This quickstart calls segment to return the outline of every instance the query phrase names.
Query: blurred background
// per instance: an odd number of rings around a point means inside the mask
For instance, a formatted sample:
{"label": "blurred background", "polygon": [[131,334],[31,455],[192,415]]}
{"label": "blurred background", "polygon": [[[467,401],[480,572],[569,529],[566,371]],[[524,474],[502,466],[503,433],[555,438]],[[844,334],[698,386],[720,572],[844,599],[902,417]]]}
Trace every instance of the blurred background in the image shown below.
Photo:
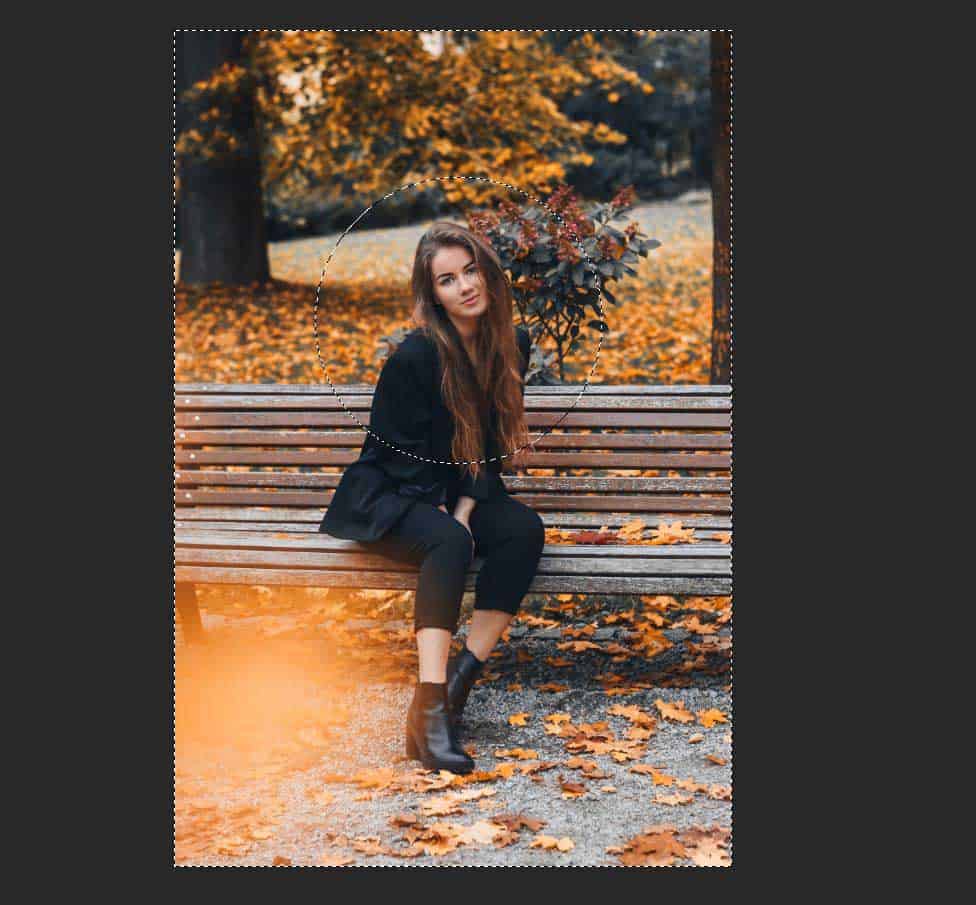
{"label": "blurred background", "polygon": [[[177,31],[176,196],[176,381],[325,383],[316,355],[311,312],[316,299],[323,356],[333,383],[373,382],[390,347],[410,328],[409,270],[419,237],[432,220],[444,218],[479,228],[500,254],[516,285],[517,317],[538,338],[528,383],[580,382],[589,372],[599,331],[603,336],[599,367],[591,383],[729,383],[728,278],[729,194],[728,32],[269,31]],[[562,214],[563,226],[525,196],[479,180],[431,181],[437,176],[478,176],[514,185]],[[337,247],[338,237],[372,205]],[[413,181],[421,185],[381,198]]]}

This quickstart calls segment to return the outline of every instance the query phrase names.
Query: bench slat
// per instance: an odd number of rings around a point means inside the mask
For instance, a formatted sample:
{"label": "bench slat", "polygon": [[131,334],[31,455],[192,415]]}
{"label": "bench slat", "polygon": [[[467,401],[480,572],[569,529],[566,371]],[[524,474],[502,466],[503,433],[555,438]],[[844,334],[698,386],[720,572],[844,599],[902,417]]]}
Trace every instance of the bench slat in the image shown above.
{"label": "bench slat", "polygon": [[[608,412],[625,410],[629,412],[700,411],[726,412],[731,410],[731,401],[728,397],[598,396],[567,394],[547,397],[525,397],[525,412]],[[177,411],[261,409],[265,410],[338,411],[369,412],[373,397],[360,395],[338,398],[332,394],[297,397],[289,395],[274,395],[258,396],[257,395],[203,395],[177,396],[174,401]]]}
{"label": "bench slat", "polygon": [[[273,585],[304,587],[368,588],[373,589],[416,590],[416,574],[366,571],[334,572],[312,569],[266,569],[179,565],[175,567],[176,582],[248,585]],[[712,596],[724,596],[731,594],[731,578],[709,576],[689,577],[576,576],[536,575],[528,589],[528,593],[568,593],[651,594]],[[474,591],[477,575],[469,572],[465,579],[465,590]]]}
{"label": "bench slat", "polygon": [[[730,413],[633,411],[595,412],[581,411],[578,407],[563,415],[568,410],[566,406],[554,413],[526,409],[526,422],[530,430],[535,427],[541,430],[558,424],[558,428],[589,427],[639,428],[644,427],[710,428],[730,429]],[[182,413],[176,416],[177,427],[308,427],[343,427],[363,433],[368,424],[369,414],[365,411],[354,420],[346,411],[283,411],[245,412],[241,411]]]}
{"label": "bench slat", "polygon": [[[621,468],[728,469],[731,464],[730,455],[679,455],[608,453],[538,453],[528,452],[526,461],[529,468],[581,467],[590,468]],[[340,467],[356,460],[359,452],[350,450],[320,451],[285,450],[277,451],[256,450],[252,448],[246,450],[190,451],[182,449],[175,454],[175,464],[185,467],[205,465],[319,465]]]}
{"label": "bench slat", "polygon": [[[175,562],[181,565],[224,565],[234,567],[254,566],[264,568],[342,568],[356,571],[365,570],[418,572],[417,566],[374,554],[300,550],[176,547]],[[620,557],[611,555],[570,557],[548,555],[544,552],[539,561],[537,574],[544,575],[613,576],[617,575],[650,576],[660,575],[691,576],[705,575],[728,576],[732,572],[728,558]],[[476,556],[471,569],[479,572],[485,559]]]}
{"label": "bench slat", "polygon": [[[524,493],[519,495],[520,500],[533,508],[541,509],[557,507],[563,509],[572,507],[584,511],[624,510],[634,512],[728,512],[732,510],[728,495],[712,498],[699,495],[685,497],[671,496],[636,495],[629,497],[604,494],[572,496]],[[319,506],[332,500],[333,493],[329,491],[312,492],[290,491],[256,491],[211,490],[205,489],[179,490],[175,501],[183,505],[191,503],[203,505],[239,504],[249,506],[271,505],[284,506]]]}
{"label": "bench slat", "polygon": [[[597,528],[604,524],[613,527],[621,526],[637,517],[642,517],[649,526],[656,527],[660,521],[670,522],[679,518],[685,527],[699,527],[720,530],[731,530],[731,517],[726,516],[691,513],[662,513],[651,516],[614,512],[590,513],[564,510],[560,511],[540,511],[540,516],[547,527],[582,528]],[[303,522],[309,525],[308,530],[315,530],[326,509],[321,506],[305,508],[182,506],[175,506],[175,521],[216,520],[245,524],[249,522]]]}
{"label": "bench slat", "polygon": [[[365,438],[365,431],[276,430],[272,429],[263,430],[230,428],[212,430],[190,429],[177,431],[178,445],[217,445],[281,447],[295,446],[352,447],[359,448]],[[567,448],[600,449],[699,449],[730,448],[731,434],[649,433],[627,433],[611,432],[591,434],[580,433],[562,434],[549,433],[537,442],[536,449],[563,449]]]}
{"label": "bench slat", "polygon": [[[729,492],[731,479],[724,477],[681,477],[527,476],[506,475],[502,478],[509,491],[516,489],[520,491],[623,492],[627,491],[647,493],[668,491],[683,492]],[[319,474],[311,472],[280,472],[276,471],[248,472],[182,470],[175,473],[176,484],[181,487],[206,486],[286,487],[291,488],[336,488],[341,478],[341,474]]]}
{"label": "bench slat", "polygon": [[[245,384],[209,383],[178,383],[174,385],[174,393],[219,394],[231,394],[243,392],[250,394],[265,394],[314,395],[332,391],[329,382],[312,384],[272,383]],[[589,383],[585,393],[652,395],[730,395],[731,385],[711,384],[611,384]],[[568,383],[556,386],[526,386],[526,395],[564,394],[569,391],[578,393],[583,383]],[[372,393],[375,384],[357,383],[353,384],[333,384],[339,392]]]}
{"label": "bench slat", "polygon": [[[198,520],[176,521],[176,530],[210,530],[224,534],[242,534],[258,531],[282,533],[290,533],[298,537],[327,537],[339,543],[339,539],[330,538],[330,536],[316,531],[308,523],[294,522],[229,522]],[[726,547],[723,542],[715,540],[716,530],[695,526],[695,538],[702,541],[712,541],[715,546]],[[666,545],[659,548],[668,550],[682,545]],[[698,550],[707,544],[695,544],[694,549]],[[566,545],[577,547],[589,545]]]}
{"label": "bench slat", "polygon": [[[283,537],[272,531],[229,532],[185,529],[176,531],[176,546],[185,548],[202,547],[217,549],[250,549],[254,550],[297,549],[369,554],[373,552],[357,542],[340,539],[318,532]],[[649,545],[611,544],[550,544],[545,547],[545,554],[552,556],[596,556],[669,558],[694,557],[729,557],[732,548],[726,544],[698,544]]]}

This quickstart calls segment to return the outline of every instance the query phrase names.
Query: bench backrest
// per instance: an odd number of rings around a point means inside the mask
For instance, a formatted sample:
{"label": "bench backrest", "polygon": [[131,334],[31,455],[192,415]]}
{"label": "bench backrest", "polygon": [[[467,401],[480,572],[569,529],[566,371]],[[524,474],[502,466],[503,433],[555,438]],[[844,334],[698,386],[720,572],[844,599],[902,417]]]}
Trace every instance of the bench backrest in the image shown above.
{"label": "bench backrest", "polygon": [[[507,489],[538,511],[547,525],[568,528],[618,527],[637,517],[649,525],[680,520],[685,527],[716,530],[730,529],[731,391],[727,385],[590,385],[576,403],[582,385],[526,388],[525,405],[531,440],[574,406],[556,429],[538,442],[527,467],[543,474],[503,474]],[[343,405],[328,385],[282,384],[193,384],[175,385],[175,511],[177,527],[294,531],[315,531],[345,465],[357,459],[365,435],[342,407],[354,411],[361,424],[368,426],[373,387],[366,384],[335,386]]]}

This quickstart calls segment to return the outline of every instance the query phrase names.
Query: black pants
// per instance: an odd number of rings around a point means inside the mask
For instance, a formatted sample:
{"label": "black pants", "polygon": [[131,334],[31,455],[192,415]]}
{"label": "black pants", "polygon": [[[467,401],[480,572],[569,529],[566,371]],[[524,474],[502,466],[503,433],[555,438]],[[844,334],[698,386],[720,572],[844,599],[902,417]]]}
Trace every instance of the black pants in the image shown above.
{"label": "black pants", "polygon": [[387,534],[372,544],[377,551],[420,566],[414,617],[415,629],[434,627],[446,629],[453,634],[457,627],[466,575],[475,556],[484,557],[475,583],[475,609],[500,610],[515,614],[536,572],[544,544],[544,523],[535,511],[506,493],[495,499],[477,502],[469,518],[471,533],[452,516],[454,498],[447,499],[447,513],[430,504],[418,501],[395,523]]}

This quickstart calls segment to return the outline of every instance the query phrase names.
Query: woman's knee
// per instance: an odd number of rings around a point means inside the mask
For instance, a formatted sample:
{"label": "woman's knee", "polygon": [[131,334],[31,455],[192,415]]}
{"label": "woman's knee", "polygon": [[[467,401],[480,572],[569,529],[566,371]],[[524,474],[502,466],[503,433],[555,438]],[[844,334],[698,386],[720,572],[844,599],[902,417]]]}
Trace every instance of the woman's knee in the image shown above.
{"label": "woman's knee", "polygon": [[470,532],[452,516],[448,516],[450,523],[445,522],[438,524],[436,531],[431,539],[430,552],[436,549],[444,553],[469,565],[473,558],[473,546]]}
{"label": "woman's knee", "polygon": [[541,554],[545,543],[545,525],[538,513],[528,507],[524,507],[521,517],[516,520],[512,527],[513,538],[520,546],[537,555]]}

